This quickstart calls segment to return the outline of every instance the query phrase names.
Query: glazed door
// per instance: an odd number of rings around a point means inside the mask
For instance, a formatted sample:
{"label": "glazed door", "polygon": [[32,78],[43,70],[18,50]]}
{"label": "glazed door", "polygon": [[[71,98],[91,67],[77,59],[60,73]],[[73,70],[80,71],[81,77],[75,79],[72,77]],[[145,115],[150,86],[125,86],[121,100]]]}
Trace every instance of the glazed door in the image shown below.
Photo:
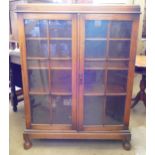
{"label": "glazed door", "polygon": [[127,88],[128,78],[128,74],[130,55],[130,45],[132,26],[132,22],[131,18],[124,17],[124,18],[117,15],[113,16],[109,15],[102,15],[98,14],[96,15],[90,14],[88,15],[84,15],[79,18],[81,31],[80,32],[80,44],[83,45],[80,49],[80,78],[82,82],[80,83],[79,90],[80,101],[79,110],[79,130],[100,130],[123,129],[124,125],[125,108],[128,103],[126,101]]}
{"label": "glazed door", "polygon": [[29,93],[27,94],[29,98],[28,103],[26,110],[27,115],[29,115],[30,126],[35,129],[54,129],[71,130],[76,129],[76,64],[76,53],[77,55],[76,46],[76,21],[74,16],[67,14],[55,14],[43,15],[39,14],[35,15],[28,14],[24,16],[24,24],[26,48],[26,65],[27,75],[26,79],[27,85],[24,87],[27,87]]}

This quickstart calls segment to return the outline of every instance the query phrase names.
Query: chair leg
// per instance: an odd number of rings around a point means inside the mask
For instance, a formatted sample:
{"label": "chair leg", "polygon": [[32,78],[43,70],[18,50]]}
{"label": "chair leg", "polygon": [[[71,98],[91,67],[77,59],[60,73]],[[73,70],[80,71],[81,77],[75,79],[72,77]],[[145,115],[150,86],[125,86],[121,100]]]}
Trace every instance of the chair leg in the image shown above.
{"label": "chair leg", "polygon": [[17,112],[17,106],[18,102],[16,93],[15,88],[14,80],[12,68],[10,66],[10,81],[11,95],[11,103],[13,107],[13,111],[16,112]]}

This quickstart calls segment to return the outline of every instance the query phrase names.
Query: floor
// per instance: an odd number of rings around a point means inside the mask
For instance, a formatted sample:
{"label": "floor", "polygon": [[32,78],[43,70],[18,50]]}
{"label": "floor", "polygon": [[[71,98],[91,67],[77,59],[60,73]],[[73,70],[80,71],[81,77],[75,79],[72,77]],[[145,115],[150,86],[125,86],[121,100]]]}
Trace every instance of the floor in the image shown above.
{"label": "floor", "polygon": [[[131,139],[132,148],[130,151],[126,151],[122,148],[122,144],[121,142],[113,141],[99,141],[93,140],[89,141],[81,140],[32,140],[33,146],[32,148],[28,150],[24,150],[22,144],[23,144],[23,140],[22,135],[25,125],[24,118],[24,106],[22,102],[18,106],[18,111],[19,112],[15,113],[12,111],[12,107],[10,105],[10,140],[9,138],[10,146],[10,155],[145,155],[145,130],[146,122],[145,124],[146,119],[145,106],[141,103],[139,103],[135,108],[131,110],[130,127],[130,128],[132,135],[132,141]],[[136,74],[135,73],[134,86],[133,95],[134,97],[139,89],[139,85],[140,75]]]}

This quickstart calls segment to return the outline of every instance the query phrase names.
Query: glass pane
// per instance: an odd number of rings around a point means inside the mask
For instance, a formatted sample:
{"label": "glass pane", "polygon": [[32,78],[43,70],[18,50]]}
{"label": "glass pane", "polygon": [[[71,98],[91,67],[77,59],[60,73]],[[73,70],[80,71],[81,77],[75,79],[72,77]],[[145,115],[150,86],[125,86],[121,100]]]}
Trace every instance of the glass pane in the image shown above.
{"label": "glass pane", "polygon": [[130,41],[110,41],[109,44],[109,57],[112,58],[129,58],[130,48]]}
{"label": "glass pane", "polygon": [[97,69],[95,68],[102,70],[105,68],[106,64],[106,62],[102,60],[98,60],[92,61],[94,60],[90,61],[92,60],[85,60],[85,68],[90,69]]}
{"label": "glass pane", "polygon": [[104,106],[105,108],[104,97],[102,96],[96,96],[92,97],[88,96],[90,97],[84,97],[84,125],[102,125],[104,122]]}
{"label": "glass pane", "polygon": [[129,61],[123,60],[110,60],[112,61],[108,60],[106,65],[107,65],[108,70],[110,68],[124,69],[122,68],[128,69]]}
{"label": "glass pane", "polygon": [[106,117],[105,122],[106,120],[105,124],[116,124],[123,123],[124,114],[125,106],[125,96],[109,96],[108,98],[107,96],[106,107]]}
{"label": "glass pane", "polygon": [[71,124],[72,120],[72,100],[71,96],[52,96],[52,123],[55,124]]}
{"label": "glass pane", "polygon": [[85,41],[85,58],[104,58],[106,54],[106,41]]}
{"label": "glass pane", "polygon": [[51,68],[58,68],[62,69],[63,68],[67,68],[71,69],[72,64],[70,63],[72,63],[71,60],[51,60]]}
{"label": "glass pane", "polygon": [[27,56],[28,57],[48,57],[48,45],[46,40],[27,40],[26,42]]}
{"label": "glass pane", "polygon": [[107,23],[107,21],[97,20],[88,20],[90,21],[86,21],[85,28],[85,33],[86,37],[93,37],[106,38],[107,34],[108,21]]}
{"label": "glass pane", "polygon": [[51,83],[52,93],[71,93],[72,88],[71,90],[72,79],[71,76],[71,71],[69,70],[52,70],[51,73]]}
{"label": "glass pane", "polygon": [[28,68],[36,68],[34,67],[42,68],[45,67],[43,68],[47,68],[49,63],[48,64],[48,60],[27,60],[27,64]]}
{"label": "glass pane", "polygon": [[47,20],[35,20],[25,19],[24,21],[25,27],[25,31],[26,37],[46,37],[47,35]]}
{"label": "glass pane", "polygon": [[28,70],[28,74],[29,86],[30,91],[38,91],[36,92],[44,91],[48,91],[48,86],[49,88],[48,81],[48,70],[44,70],[35,69],[31,70]]}
{"label": "glass pane", "polygon": [[131,37],[132,23],[133,22],[127,21],[113,21],[111,24],[110,37],[113,38],[130,38]]}
{"label": "glass pane", "polygon": [[51,38],[56,37],[69,37],[70,39],[72,31],[71,25],[71,21],[61,20],[51,20],[50,22],[49,20],[49,24],[50,36]]}
{"label": "glass pane", "polygon": [[102,70],[96,70],[98,71],[94,70],[85,70],[84,77],[84,89],[86,93],[91,93],[89,92],[94,93],[102,93],[103,95],[104,91],[104,71]]}
{"label": "glass pane", "polygon": [[41,124],[49,124],[50,122],[50,118],[49,103],[49,96],[45,95],[30,95],[31,111],[31,115],[32,123]]}
{"label": "glass pane", "polygon": [[50,41],[51,56],[54,57],[58,57],[63,58],[61,57],[70,58],[71,56],[71,41],[63,41],[57,40],[59,41]]}
{"label": "glass pane", "polygon": [[110,70],[109,72],[108,70],[107,81],[107,85],[106,89],[108,90],[105,90],[109,93],[125,93],[126,91],[127,84],[127,80],[128,72],[126,71],[118,71]]}

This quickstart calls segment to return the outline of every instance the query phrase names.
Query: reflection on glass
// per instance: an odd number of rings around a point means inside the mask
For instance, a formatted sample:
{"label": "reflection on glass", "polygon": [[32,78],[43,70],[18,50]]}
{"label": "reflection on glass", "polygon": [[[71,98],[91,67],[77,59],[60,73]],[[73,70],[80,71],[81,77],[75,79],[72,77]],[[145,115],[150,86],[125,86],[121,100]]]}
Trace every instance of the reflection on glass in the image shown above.
{"label": "reflection on glass", "polygon": [[47,41],[43,40],[27,40],[26,42],[27,56],[30,57],[48,57],[48,46]]}
{"label": "reflection on glass", "polygon": [[63,93],[67,93],[69,92],[70,94],[71,90],[71,86],[72,82],[71,75],[71,71],[69,70],[52,70],[51,73],[51,83],[52,93],[58,92],[61,93],[61,92]]}
{"label": "reflection on glass", "polygon": [[130,48],[130,41],[110,41],[109,44],[109,57],[112,58],[129,58]]}
{"label": "reflection on glass", "polygon": [[47,20],[35,20],[25,19],[24,21],[25,27],[25,31],[26,37],[46,37],[47,35]]}
{"label": "reflection on glass", "polygon": [[112,38],[130,38],[131,36],[132,22],[128,21],[112,21],[111,25],[110,36]]}
{"label": "reflection on glass", "polygon": [[91,37],[106,38],[107,34],[107,31],[108,21],[96,20],[88,20],[90,21],[86,21],[85,28],[85,33],[86,37],[89,37],[87,38]]}
{"label": "reflection on glass", "polygon": [[71,25],[71,21],[61,20],[50,20],[49,22],[50,36],[51,38],[56,37],[69,37],[70,39],[71,35],[71,29],[72,31]]}
{"label": "reflection on glass", "polygon": [[72,60],[51,60],[51,69],[52,67],[55,68],[53,67],[60,68],[70,68],[71,70],[71,64],[72,66],[71,61]]}
{"label": "reflection on glass", "polygon": [[93,61],[89,60],[86,60],[85,63],[85,68],[94,69],[96,68],[104,70],[103,69],[105,68],[106,62],[102,60]]}
{"label": "reflection on glass", "polygon": [[104,97],[100,96],[96,96],[92,97],[88,96],[90,97],[84,97],[84,125],[102,125],[104,122]]}
{"label": "reflection on glass", "polygon": [[107,77],[107,88],[106,88],[108,93],[125,93],[126,91],[127,84],[127,80],[128,72],[126,71],[120,71],[122,70],[118,71],[110,70],[109,72],[108,70]]}
{"label": "reflection on glass", "polygon": [[62,41],[58,40],[60,41],[52,41],[50,42],[51,56],[54,57],[71,57],[71,41]]}
{"label": "reflection on glass", "polygon": [[72,120],[71,114],[72,108],[72,100],[71,96],[52,96],[52,124],[71,124]]}
{"label": "reflection on glass", "polygon": [[50,119],[49,104],[49,96],[45,95],[32,95],[30,96],[31,110],[31,115],[32,123],[37,124],[48,124],[50,123]]}
{"label": "reflection on glass", "polygon": [[125,96],[109,96],[108,98],[107,96],[106,107],[106,123],[109,124],[114,124],[123,123],[124,114],[125,104]]}
{"label": "reflection on glass", "polygon": [[107,63],[107,68],[115,68],[119,69],[126,68],[127,70],[129,63],[127,60],[110,60],[112,61],[108,60]]}
{"label": "reflection on glass", "polygon": [[32,69],[34,70],[28,70],[28,74],[29,86],[30,91],[48,91],[48,86],[49,88],[48,83],[48,70],[43,70],[35,69],[37,70]]}
{"label": "reflection on glass", "polygon": [[104,91],[104,71],[100,70],[97,71],[93,70],[85,70],[84,77],[84,86],[85,92],[98,92],[103,93]]}
{"label": "reflection on glass", "polygon": [[29,68],[38,67],[39,68],[46,67],[47,69],[48,65],[48,60],[27,60],[28,69]]}
{"label": "reflection on glass", "polygon": [[106,41],[85,41],[85,57],[88,58],[104,58],[106,53]]}

